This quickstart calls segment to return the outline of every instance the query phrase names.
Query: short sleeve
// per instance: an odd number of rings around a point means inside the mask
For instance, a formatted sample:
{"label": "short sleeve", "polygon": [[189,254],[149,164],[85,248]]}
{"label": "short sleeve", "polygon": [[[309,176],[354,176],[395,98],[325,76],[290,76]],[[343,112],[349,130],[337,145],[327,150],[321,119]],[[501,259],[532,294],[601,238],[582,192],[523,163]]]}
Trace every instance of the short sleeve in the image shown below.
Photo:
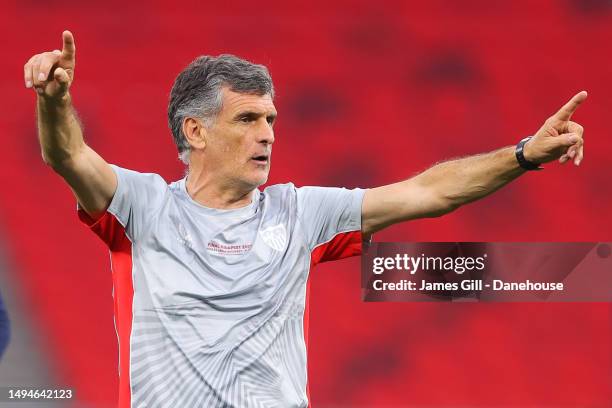
{"label": "short sleeve", "polygon": [[302,187],[297,189],[297,199],[298,217],[305,232],[307,243],[315,261],[320,262],[338,259],[361,254],[362,239],[361,228],[361,215],[362,203],[365,190],[357,188],[353,189],[330,187]]}
{"label": "short sleeve", "polygon": [[155,215],[169,192],[167,184],[161,176],[151,173],[141,173],[112,165],[111,166],[117,177],[117,188],[106,212],[100,219],[94,221],[79,207],[78,211],[80,220],[86,224],[111,247],[117,236],[117,230],[121,228],[132,242],[139,240],[147,225]]}

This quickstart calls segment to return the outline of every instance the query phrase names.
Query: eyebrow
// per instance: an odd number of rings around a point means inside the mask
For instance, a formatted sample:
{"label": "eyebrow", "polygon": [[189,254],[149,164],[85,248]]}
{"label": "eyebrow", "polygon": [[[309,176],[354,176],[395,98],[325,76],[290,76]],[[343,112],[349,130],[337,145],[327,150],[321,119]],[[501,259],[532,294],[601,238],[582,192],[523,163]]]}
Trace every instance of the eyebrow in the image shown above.
{"label": "eyebrow", "polygon": [[[238,112],[234,117],[235,120],[238,120],[244,118],[256,119],[262,116],[264,116],[264,113],[252,111],[241,111],[243,112]],[[273,120],[275,120],[277,116],[277,113],[271,113],[266,115],[265,114],[266,118],[270,118]]]}

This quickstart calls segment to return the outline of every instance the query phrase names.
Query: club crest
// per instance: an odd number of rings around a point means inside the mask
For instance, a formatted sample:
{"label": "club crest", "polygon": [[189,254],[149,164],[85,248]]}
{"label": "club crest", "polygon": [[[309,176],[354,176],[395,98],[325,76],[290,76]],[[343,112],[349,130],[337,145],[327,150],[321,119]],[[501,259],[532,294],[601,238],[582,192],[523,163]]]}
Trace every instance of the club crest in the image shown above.
{"label": "club crest", "polygon": [[268,227],[260,231],[261,236],[264,242],[273,249],[277,251],[281,251],[285,248],[287,241],[287,235],[285,227],[282,223],[274,226]]}

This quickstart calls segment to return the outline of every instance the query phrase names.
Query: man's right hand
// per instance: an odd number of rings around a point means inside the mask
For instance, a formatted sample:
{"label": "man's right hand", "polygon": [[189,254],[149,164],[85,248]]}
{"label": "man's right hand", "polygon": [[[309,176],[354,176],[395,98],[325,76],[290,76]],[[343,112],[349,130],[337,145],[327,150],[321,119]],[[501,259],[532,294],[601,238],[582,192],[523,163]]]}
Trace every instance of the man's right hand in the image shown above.
{"label": "man's right hand", "polygon": [[75,64],[75,45],[72,33],[68,31],[63,31],[63,51],[56,50],[35,55],[24,65],[24,78],[26,87],[35,89],[38,95],[37,106],[38,130],[43,160],[66,181],[74,193],[81,207],[94,219],[102,215],[111,201],[117,186],[117,178],[110,165],[90,147],[84,141],[81,128],[70,99],[68,91],[73,80]]}
{"label": "man's right hand", "polygon": [[26,88],[34,88],[39,95],[45,97],[52,99],[60,99],[65,97],[72,82],[74,77],[75,59],[75,44],[73,34],[69,31],[64,31],[62,35],[63,37],[63,47],[61,51],[55,50],[49,52],[45,52],[32,56],[24,66],[24,78]]}

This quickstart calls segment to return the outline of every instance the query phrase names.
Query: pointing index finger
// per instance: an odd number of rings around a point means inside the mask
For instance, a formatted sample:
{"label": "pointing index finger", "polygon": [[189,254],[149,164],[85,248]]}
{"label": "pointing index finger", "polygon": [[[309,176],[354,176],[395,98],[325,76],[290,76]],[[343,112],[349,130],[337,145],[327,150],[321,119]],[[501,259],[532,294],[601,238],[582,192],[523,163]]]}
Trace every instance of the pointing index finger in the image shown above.
{"label": "pointing index finger", "polygon": [[570,99],[554,116],[556,118],[563,121],[568,121],[581,103],[587,98],[587,91],[581,91]]}
{"label": "pointing index finger", "polygon": [[62,35],[63,39],[63,43],[62,56],[67,59],[73,59],[75,54],[75,45],[74,38],[71,32],[66,30],[67,31],[64,31]]}

